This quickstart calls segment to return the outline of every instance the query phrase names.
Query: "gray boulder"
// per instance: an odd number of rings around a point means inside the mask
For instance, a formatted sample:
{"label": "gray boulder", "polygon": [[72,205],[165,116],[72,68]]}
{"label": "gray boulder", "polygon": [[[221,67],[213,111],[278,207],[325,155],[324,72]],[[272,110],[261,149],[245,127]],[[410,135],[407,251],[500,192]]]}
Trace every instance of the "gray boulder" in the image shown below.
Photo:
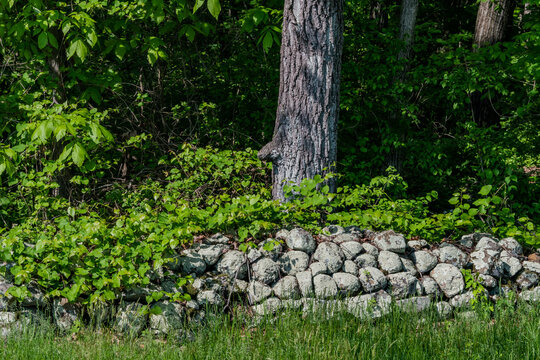
{"label": "gray boulder", "polygon": [[306,270],[308,266],[309,262],[309,255],[304,252],[298,251],[289,251],[280,257],[277,262],[279,266],[282,273],[286,275],[294,275],[299,272]]}
{"label": "gray boulder", "polygon": [[345,229],[342,227],[338,225],[329,225],[322,230],[322,234],[325,235],[335,236],[341,234],[345,232]]}
{"label": "gray boulder", "polygon": [[198,275],[202,275],[206,269],[206,263],[201,255],[193,250],[187,250],[182,252],[180,256],[175,257],[169,267],[174,271],[180,271],[184,274],[188,275],[194,273]]}
{"label": "gray boulder", "polygon": [[280,270],[278,264],[269,258],[262,258],[253,264],[252,267],[253,278],[266,284],[274,283],[279,277],[279,272]]}
{"label": "gray boulder", "polygon": [[295,275],[297,279],[298,285],[301,293],[303,297],[310,297],[313,295],[314,291],[313,282],[313,278],[311,270],[308,269],[308,270],[300,272]]}
{"label": "gray boulder", "polygon": [[400,258],[396,253],[384,250],[379,253],[378,260],[379,266],[382,271],[389,274],[394,273],[400,272],[403,268],[402,262]]}
{"label": "gray boulder", "polygon": [[325,263],[321,262],[312,262],[314,263],[310,264],[309,269],[311,270],[312,276],[315,276],[319,274],[327,274],[329,273],[328,268]]}
{"label": "gray boulder", "polygon": [[359,268],[370,267],[378,267],[378,263],[376,258],[373,255],[365,253],[367,254],[362,254],[357,257],[354,261],[358,266]]}
{"label": "gray boulder", "polygon": [[197,294],[197,300],[199,305],[202,306],[208,305],[213,306],[221,306],[225,303],[221,295],[215,290],[203,290]]}
{"label": "gray boulder", "polygon": [[256,304],[270,297],[272,293],[272,289],[267,285],[259,281],[253,281],[249,283],[247,290],[249,303],[252,304]]}
{"label": "gray boulder", "polygon": [[491,250],[494,252],[498,252],[501,250],[501,246],[493,239],[490,237],[486,236],[481,238],[478,242],[475,247],[475,251],[484,250]]}
{"label": "gray boulder", "polygon": [[540,263],[535,262],[531,261],[524,261],[523,264],[523,268],[526,270],[533,272],[537,274],[540,274]]}
{"label": "gray boulder", "polygon": [[513,238],[509,237],[510,238],[505,238],[499,241],[499,243],[498,243],[501,247],[512,255],[517,256],[523,255],[523,248],[521,244]]}
{"label": "gray boulder", "polygon": [[520,272],[523,267],[519,259],[510,252],[506,250],[502,250],[500,254],[499,259],[499,265],[503,275],[507,277],[512,278]]}
{"label": "gray boulder", "polygon": [[421,250],[421,249],[429,247],[429,245],[427,241],[422,239],[420,240],[412,240],[408,242],[407,241],[407,246],[415,250]]}
{"label": "gray boulder", "polygon": [[218,272],[228,275],[230,278],[245,279],[247,276],[247,267],[246,258],[245,254],[240,251],[236,250],[232,250],[225,253],[218,262],[217,267]]}
{"label": "gray boulder", "polygon": [[113,329],[117,332],[122,334],[126,334],[132,336],[138,336],[145,329],[147,320],[147,315],[142,312],[143,305],[139,303],[122,303],[118,308],[115,316],[113,322]]}
{"label": "gray boulder", "polygon": [[[494,250],[488,246],[491,244],[487,243],[489,244],[484,244],[486,247],[476,250],[470,255],[473,266],[474,271],[480,274],[499,276],[499,271],[496,270],[495,266],[498,260],[500,250]],[[492,243],[492,240],[487,238],[482,239],[489,239]],[[480,245],[480,243],[476,246]]]}
{"label": "gray boulder", "polygon": [[295,250],[302,251],[306,253],[311,254],[316,250],[317,245],[310,233],[305,230],[301,228],[293,228],[289,233],[285,240],[287,245],[291,250]]}
{"label": "gray boulder", "polygon": [[53,302],[53,319],[56,326],[60,331],[65,332],[69,331],[80,317],[81,315],[81,310],[79,305],[73,303],[69,303],[67,299],[63,298],[61,299],[55,299]]}
{"label": "gray boulder", "polygon": [[384,274],[378,269],[374,267],[366,267],[359,270],[359,280],[365,292],[370,293],[380,290],[385,288],[387,284],[387,280]]}
{"label": "gray boulder", "polygon": [[384,250],[399,253],[404,253],[406,249],[406,242],[404,236],[396,233],[392,230],[388,230],[380,233],[375,236],[373,242],[380,250]]}
{"label": "gray boulder", "polygon": [[527,271],[524,271],[524,272],[520,274],[516,280],[516,282],[521,289],[526,290],[535,286],[539,283],[539,276],[535,273]]}
{"label": "gray boulder", "polygon": [[362,247],[363,247],[365,252],[375,257],[377,257],[379,253],[379,252],[378,248],[370,243],[366,242],[367,243],[362,243]]}
{"label": "gray boulder", "polygon": [[423,276],[420,280],[420,282],[424,290],[424,294],[436,298],[440,296],[441,295],[441,291],[436,281],[432,278],[428,276]]}
{"label": "gray boulder", "polygon": [[418,271],[422,274],[428,273],[430,271],[437,265],[437,258],[429,252],[422,250],[413,252],[410,256]]}
{"label": "gray boulder", "polygon": [[414,276],[416,277],[418,274],[418,272],[412,260],[409,259],[403,256],[400,256],[403,267],[403,271],[409,272],[410,273]]}
{"label": "gray boulder", "polygon": [[149,327],[152,333],[159,336],[171,335],[180,330],[184,324],[184,310],[180,304],[173,302],[162,301],[157,303],[152,306],[152,309],[159,308],[160,312],[152,311],[150,316]]}
{"label": "gray boulder", "polygon": [[520,297],[523,300],[529,302],[540,302],[540,287],[536,287],[536,288],[529,290],[525,290],[521,292]]}
{"label": "gray boulder", "polygon": [[343,271],[350,274],[357,275],[358,273],[358,267],[354,261],[349,260],[345,260],[343,267]]}
{"label": "gray boulder", "polygon": [[347,241],[349,242],[344,242],[340,244],[340,246],[346,259],[351,260],[355,258],[359,255],[364,251],[364,247],[359,242],[353,241]]}
{"label": "gray boulder", "polygon": [[354,296],[360,291],[361,287],[359,280],[356,276],[349,273],[341,272],[333,274],[332,276],[341,294],[348,296]]}
{"label": "gray boulder", "polygon": [[331,276],[323,274],[319,274],[314,277],[313,280],[315,296],[319,298],[323,298],[334,297],[338,294],[338,289],[336,284],[334,280]]}
{"label": "gray boulder", "polygon": [[366,320],[378,318],[390,312],[392,300],[391,296],[383,290],[376,293],[364,295],[348,298],[346,301],[347,311],[353,315],[363,320]]}
{"label": "gray boulder", "polygon": [[337,244],[330,242],[324,242],[319,244],[313,256],[314,260],[322,262],[327,266],[329,271],[332,273],[338,272],[342,268],[344,259],[344,255],[341,249]]}
{"label": "gray boulder", "polygon": [[466,266],[468,262],[468,255],[464,252],[455,246],[450,244],[445,244],[447,245],[439,247],[439,254],[438,254],[440,262],[451,264],[459,268],[462,268]]}
{"label": "gray boulder", "polygon": [[418,282],[417,278],[408,272],[400,272],[402,273],[389,274],[387,277],[390,294],[394,297],[398,299],[412,296],[417,293],[417,286]]}
{"label": "gray boulder", "polygon": [[437,313],[441,318],[446,319],[450,317],[452,313],[452,306],[447,302],[439,302],[435,304],[435,308]]}
{"label": "gray boulder", "polygon": [[223,244],[209,245],[205,244],[201,244],[197,251],[200,256],[201,256],[203,260],[208,266],[212,266],[216,264],[220,257],[229,247]]}
{"label": "gray boulder", "polygon": [[301,292],[297,280],[295,276],[288,275],[279,280],[273,287],[273,291],[276,296],[282,300],[289,299],[295,299],[301,297]]}
{"label": "gray boulder", "polygon": [[348,233],[344,233],[336,236],[332,239],[333,242],[337,244],[341,244],[345,242],[357,242],[358,240],[358,236],[353,234]]}
{"label": "gray boulder", "polygon": [[468,291],[468,292],[454,296],[451,300],[450,298],[449,304],[454,308],[467,308],[471,307],[471,303],[474,298],[474,295],[472,291]]}
{"label": "gray boulder", "polygon": [[229,243],[229,239],[225,236],[220,233],[217,233],[213,235],[204,239],[203,241],[207,244],[214,245],[219,244],[226,245]]}
{"label": "gray boulder", "polygon": [[414,297],[406,299],[396,301],[396,306],[402,310],[406,312],[411,312],[418,313],[427,310],[431,304],[431,300],[429,296],[420,296],[418,297]]}
{"label": "gray boulder", "polygon": [[493,288],[497,286],[497,279],[493,277],[494,276],[480,274],[478,279],[481,285],[485,287],[486,288]]}
{"label": "gray boulder", "polygon": [[256,305],[252,307],[253,311],[258,315],[261,316],[270,315],[275,313],[282,308],[282,302],[279,298],[271,297],[273,298],[268,298],[266,301],[261,304]]}
{"label": "gray boulder", "polygon": [[439,264],[431,271],[430,275],[436,282],[445,295],[450,298],[463,292],[465,287],[464,280],[462,274],[459,269],[455,266],[450,264]]}

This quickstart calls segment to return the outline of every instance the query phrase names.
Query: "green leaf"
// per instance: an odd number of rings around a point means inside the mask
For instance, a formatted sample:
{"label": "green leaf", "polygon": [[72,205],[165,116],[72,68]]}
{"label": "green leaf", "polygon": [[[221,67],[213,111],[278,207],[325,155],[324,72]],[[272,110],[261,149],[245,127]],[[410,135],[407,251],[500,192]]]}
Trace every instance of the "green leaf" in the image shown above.
{"label": "green leaf", "polygon": [[492,185],[484,185],[479,192],[480,195],[485,196],[489,194],[492,188]]}
{"label": "green leaf", "polygon": [[51,45],[52,46],[56,49],[58,49],[58,43],[55,37],[52,33],[48,33],[48,40]]}
{"label": "green leaf", "polygon": [[72,159],[75,164],[80,167],[84,162],[84,161],[88,156],[86,151],[83,146],[79,143],[75,143],[73,146],[72,155]]}
{"label": "green leaf", "polygon": [[195,4],[193,9],[193,13],[194,13],[203,5],[205,0],[197,0]]}
{"label": "green leaf", "polygon": [[264,37],[263,40],[263,48],[265,52],[268,52],[270,48],[271,48],[273,43],[273,39],[272,35],[270,31],[268,31]]}
{"label": "green leaf", "polygon": [[457,197],[452,197],[448,202],[450,203],[448,204],[455,205],[459,202],[459,198]]}
{"label": "green leaf", "polygon": [[48,43],[48,36],[46,32],[41,32],[39,36],[38,37],[38,45],[39,49],[43,49]]}
{"label": "green leaf", "polygon": [[208,9],[212,16],[217,19],[221,11],[221,6],[219,0],[208,0],[207,3]]}

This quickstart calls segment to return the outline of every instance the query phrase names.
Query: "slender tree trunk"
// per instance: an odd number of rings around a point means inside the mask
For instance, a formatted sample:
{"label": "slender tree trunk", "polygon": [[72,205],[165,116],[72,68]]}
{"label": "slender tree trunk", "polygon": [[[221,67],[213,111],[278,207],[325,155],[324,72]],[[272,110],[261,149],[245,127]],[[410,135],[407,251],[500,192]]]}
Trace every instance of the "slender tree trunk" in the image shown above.
{"label": "slender tree trunk", "polygon": [[374,20],[377,24],[378,30],[381,31],[388,25],[388,7],[387,0],[372,0],[370,4],[370,19]]}
{"label": "slender tree trunk", "polygon": [[[474,44],[478,48],[495,44],[504,40],[507,32],[508,27],[511,23],[513,11],[516,5],[514,0],[486,0],[481,2],[478,9],[476,22]],[[497,123],[500,117],[493,105],[493,99],[490,94],[479,92],[475,92],[471,96],[472,109],[474,120],[477,124],[484,126],[489,126]]]}
{"label": "slender tree trunk", "polygon": [[[337,128],[339,104],[339,91],[343,42],[343,0],[285,0],[281,51],[280,84],[278,103],[273,139],[259,151],[258,157],[262,160],[271,161],[273,165],[273,198],[282,201],[286,201],[283,191],[284,183],[299,184],[302,179],[324,174],[333,171],[337,156]],[[329,181],[330,189],[335,190],[335,181]]]}
{"label": "slender tree trunk", "polygon": [[414,30],[416,22],[418,9],[418,0],[403,0],[402,2],[400,22],[400,40],[404,41],[404,46],[400,52],[398,56],[399,59],[409,59],[411,54],[412,47],[414,42]]}

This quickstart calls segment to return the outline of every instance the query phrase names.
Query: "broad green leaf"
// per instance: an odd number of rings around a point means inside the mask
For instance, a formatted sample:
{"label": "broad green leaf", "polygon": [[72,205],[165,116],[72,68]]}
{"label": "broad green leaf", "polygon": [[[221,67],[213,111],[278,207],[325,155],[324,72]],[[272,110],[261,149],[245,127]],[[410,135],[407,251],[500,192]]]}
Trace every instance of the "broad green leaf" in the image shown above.
{"label": "broad green leaf", "polygon": [[194,13],[203,5],[205,0],[197,0],[195,4],[193,9],[193,13]]}
{"label": "broad green leaf", "polygon": [[56,49],[58,49],[58,43],[55,37],[52,33],[48,33],[48,40],[51,45],[52,46]]}
{"label": "broad green leaf", "polygon": [[73,146],[72,155],[72,159],[75,164],[80,167],[84,162],[84,161],[88,156],[86,151],[83,146],[79,143],[75,143]]}
{"label": "broad green leaf", "polygon": [[489,194],[492,188],[492,185],[484,185],[479,192],[480,195],[485,196]]}
{"label": "broad green leaf", "polygon": [[208,1],[207,3],[208,9],[212,16],[217,19],[221,11],[221,6],[219,0],[206,0]]}
{"label": "broad green leaf", "polygon": [[455,205],[459,202],[459,198],[457,197],[452,197],[448,202],[450,203],[448,204]]}
{"label": "broad green leaf", "polygon": [[84,61],[88,51],[87,47],[83,42],[82,40],[77,40],[76,51],[77,56],[78,56],[81,61]]}
{"label": "broad green leaf", "polygon": [[38,37],[38,45],[39,49],[42,49],[47,46],[48,42],[48,37],[47,32],[41,32],[39,36]]}
{"label": "broad green leaf", "polygon": [[273,42],[273,38],[271,33],[269,30],[265,35],[263,41],[263,48],[265,52],[268,52],[272,46]]}

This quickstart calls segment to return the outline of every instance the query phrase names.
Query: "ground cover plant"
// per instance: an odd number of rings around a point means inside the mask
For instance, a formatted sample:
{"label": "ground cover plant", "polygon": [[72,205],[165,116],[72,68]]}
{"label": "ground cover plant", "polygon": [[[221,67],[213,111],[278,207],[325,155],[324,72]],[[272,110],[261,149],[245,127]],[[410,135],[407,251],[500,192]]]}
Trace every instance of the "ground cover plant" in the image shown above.
{"label": "ground cover plant", "polygon": [[430,311],[422,315],[395,310],[385,317],[371,321],[361,321],[347,314],[337,313],[328,319],[322,312],[305,315],[289,310],[278,317],[268,316],[256,322],[240,315],[232,319],[223,315],[210,315],[205,325],[194,329],[191,335],[178,338],[157,339],[149,335],[138,338],[120,337],[105,330],[76,329],[70,334],[59,335],[49,326],[27,328],[22,334],[16,333],[4,340],[0,346],[0,354],[7,359],[42,359],[46,358],[65,359],[146,359],[150,358],[173,359],[298,359],[361,358],[394,359],[476,359],[494,358],[515,359],[536,359],[540,354],[540,323],[538,303],[534,305],[521,304],[515,309],[513,302],[500,302],[492,317],[484,308],[453,320],[443,320],[437,317],[436,312]]}

